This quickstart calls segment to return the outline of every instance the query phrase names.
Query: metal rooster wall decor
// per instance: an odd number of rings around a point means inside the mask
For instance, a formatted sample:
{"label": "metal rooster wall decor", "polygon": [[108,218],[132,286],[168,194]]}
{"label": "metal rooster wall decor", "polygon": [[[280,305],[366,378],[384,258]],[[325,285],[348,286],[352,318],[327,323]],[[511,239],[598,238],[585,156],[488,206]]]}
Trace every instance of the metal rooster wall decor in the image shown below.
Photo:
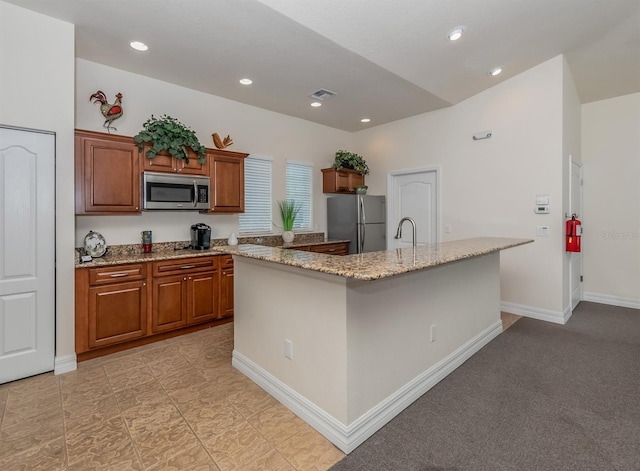
{"label": "metal rooster wall decor", "polygon": [[123,115],[123,110],[121,105],[121,101],[123,96],[121,93],[118,93],[113,104],[108,104],[106,96],[103,91],[99,90],[90,96],[90,100],[93,103],[100,103],[100,111],[105,119],[103,126],[107,128],[109,134],[112,128],[116,132],[118,129],[112,126],[113,121],[119,118]]}
{"label": "metal rooster wall decor", "polygon": [[229,134],[224,139],[224,140],[220,138],[220,137],[217,133],[213,133],[212,135],[214,144],[218,149],[223,149],[233,144],[233,141]]}

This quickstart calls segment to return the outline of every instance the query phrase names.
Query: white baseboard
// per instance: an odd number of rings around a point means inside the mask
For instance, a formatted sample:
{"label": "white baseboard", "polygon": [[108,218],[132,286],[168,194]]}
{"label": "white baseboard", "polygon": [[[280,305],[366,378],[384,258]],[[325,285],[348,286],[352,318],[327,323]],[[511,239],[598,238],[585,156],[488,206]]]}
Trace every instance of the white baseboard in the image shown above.
{"label": "white baseboard", "polygon": [[584,292],[583,296],[583,300],[586,301],[616,306],[636,309],[640,309],[640,299],[636,298],[628,298],[598,293],[590,292]]}
{"label": "white baseboard", "polygon": [[348,454],[426,392],[434,386],[502,332],[502,322],[496,322],[445,358],[431,367],[390,395],[349,425],[345,425],[242,354],[234,350],[232,365],[268,392],[344,452]]}
{"label": "white baseboard", "polygon": [[562,312],[543,309],[531,306],[523,305],[501,301],[501,311],[536,319],[561,324],[565,324],[571,316],[572,311],[569,305]]}
{"label": "white baseboard", "polygon": [[75,354],[69,354],[71,355],[60,356],[56,356],[54,362],[54,374],[57,375],[73,371],[77,369],[77,358]]}

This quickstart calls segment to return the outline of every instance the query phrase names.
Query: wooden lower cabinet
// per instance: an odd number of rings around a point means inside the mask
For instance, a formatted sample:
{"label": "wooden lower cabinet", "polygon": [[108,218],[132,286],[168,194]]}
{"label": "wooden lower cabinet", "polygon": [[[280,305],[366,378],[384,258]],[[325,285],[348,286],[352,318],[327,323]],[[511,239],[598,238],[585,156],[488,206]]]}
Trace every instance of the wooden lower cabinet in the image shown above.
{"label": "wooden lower cabinet", "polygon": [[146,282],[140,281],[122,282],[89,288],[88,327],[88,346],[92,348],[104,346],[139,338],[145,336],[147,332],[146,287]]}
{"label": "wooden lower cabinet", "polygon": [[191,324],[216,319],[218,315],[219,281],[219,273],[217,272],[209,272],[201,273],[188,277],[187,284],[188,289],[187,318],[187,322]]}
{"label": "wooden lower cabinet", "polygon": [[221,268],[220,287],[220,305],[219,316],[220,318],[233,316],[234,312],[234,273],[233,264],[231,267]]}
{"label": "wooden lower cabinet", "polygon": [[334,243],[328,243],[316,244],[307,246],[303,246],[293,247],[294,250],[308,251],[318,253],[333,255],[349,255],[349,242],[336,242]]}
{"label": "wooden lower cabinet", "polygon": [[118,265],[96,268],[80,268],[76,270],[76,320],[75,324],[76,350],[79,360],[87,359],[213,325],[228,322],[233,315],[233,258],[226,255],[215,255],[142,263]]}
{"label": "wooden lower cabinet", "polygon": [[154,333],[172,330],[182,327],[186,324],[187,285],[186,278],[180,275],[157,278],[153,278],[152,317],[152,329]]}

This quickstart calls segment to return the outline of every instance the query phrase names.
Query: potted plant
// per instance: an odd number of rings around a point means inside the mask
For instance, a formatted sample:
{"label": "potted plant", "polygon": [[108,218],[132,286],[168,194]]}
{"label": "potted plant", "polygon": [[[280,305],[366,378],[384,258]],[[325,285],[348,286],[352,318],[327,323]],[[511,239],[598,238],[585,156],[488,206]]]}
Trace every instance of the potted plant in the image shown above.
{"label": "potted plant", "polygon": [[365,195],[368,189],[368,186],[366,185],[360,185],[355,187],[355,190],[357,194]]}
{"label": "potted plant", "polygon": [[298,203],[293,200],[283,200],[278,202],[282,219],[284,232],[282,236],[285,243],[289,243],[293,241],[294,235],[292,231],[295,220],[301,209],[301,203]]}
{"label": "potted plant", "polygon": [[369,169],[363,157],[355,153],[350,152],[342,150],[338,150],[335,155],[335,159],[332,167],[339,171],[343,168],[350,169],[354,170],[363,175],[369,174]]}
{"label": "potted plant", "polygon": [[189,160],[187,151],[187,147],[191,148],[198,156],[198,160],[203,165],[206,161],[206,149],[199,141],[194,131],[174,118],[165,114],[160,117],[151,116],[143,125],[143,129],[133,137],[141,152],[146,144],[151,144],[151,148],[146,153],[146,158],[153,159],[160,151],[166,151],[175,158],[185,160],[188,164]]}

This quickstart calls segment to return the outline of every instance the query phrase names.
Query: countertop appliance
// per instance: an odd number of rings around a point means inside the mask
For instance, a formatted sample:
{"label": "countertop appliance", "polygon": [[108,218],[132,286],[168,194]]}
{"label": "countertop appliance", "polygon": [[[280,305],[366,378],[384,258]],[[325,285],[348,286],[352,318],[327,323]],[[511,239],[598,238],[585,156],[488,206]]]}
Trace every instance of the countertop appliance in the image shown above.
{"label": "countertop appliance", "polygon": [[327,235],[329,239],[350,239],[349,254],[386,250],[386,209],[385,196],[361,195],[338,195],[327,198]]}
{"label": "countertop appliance", "polygon": [[203,176],[150,172],[143,172],[143,178],[142,197],[144,210],[207,210],[211,207],[209,203],[210,195],[210,178]]}
{"label": "countertop appliance", "polygon": [[195,250],[206,250],[210,248],[211,230],[210,226],[203,223],[198,223],[191,226],[191,248]]}

